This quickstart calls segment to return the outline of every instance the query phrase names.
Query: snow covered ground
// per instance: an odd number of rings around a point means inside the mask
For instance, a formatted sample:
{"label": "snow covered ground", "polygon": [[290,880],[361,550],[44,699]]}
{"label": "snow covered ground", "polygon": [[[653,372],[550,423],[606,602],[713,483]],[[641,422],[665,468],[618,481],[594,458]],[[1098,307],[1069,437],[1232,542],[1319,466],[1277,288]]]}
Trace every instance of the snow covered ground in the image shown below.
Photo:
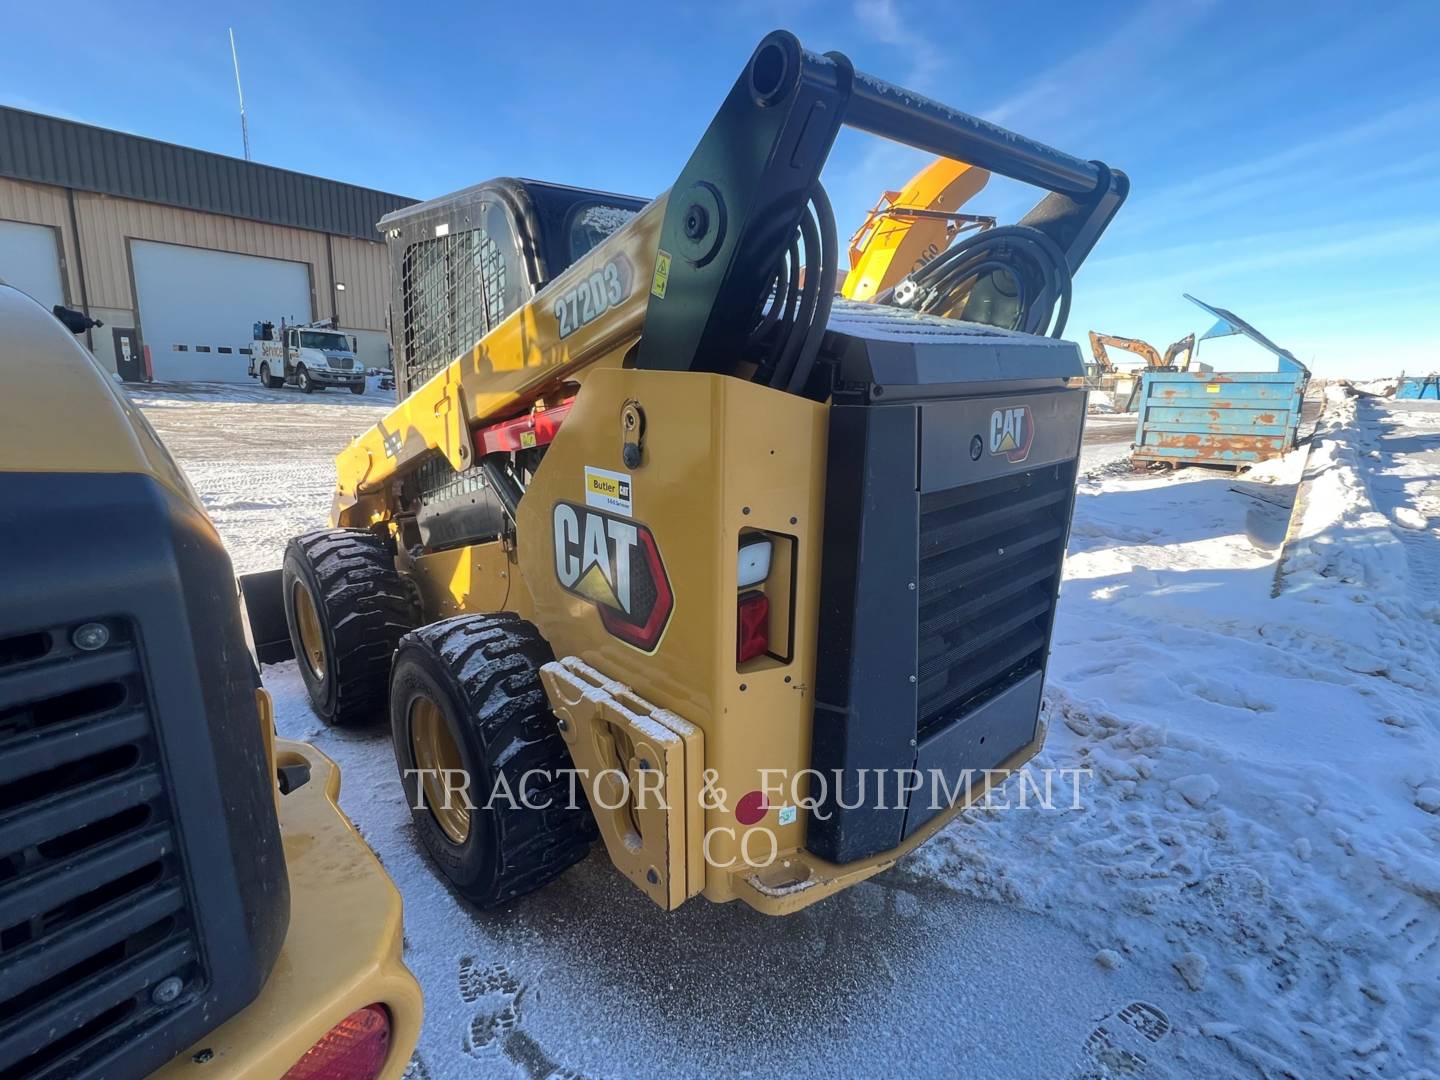
{"label": "snow covered ground", "polygon": [[[1281,575],[1276,566],[1303,455],[1234,478],[1200,471],[1133,476],[1123,429],[1091,421],[1048,682],[1046,766],[1089,768],[1078,809],[974,810],[888,873],[783,921],[697,900],[665,916],[595,854],[554,884],[500,912],[473,913],[431,873],[413,840],[386,733],[332,733],[311,716],[292,664],[265,669],[283,735],[311,740],[342,764],[344,805],[406,895],[407,961],[425,986],[427,1015],[415,1075],[503,1077],[935,1073],[1010,1077],[1355,1076],[1434,1078],[1440,1058],[1440,408],[1433,403],[1357,400],[1333,389]],[[275,566],[290,534],[325,523],[335,450],[379,414],[376,398],[329,394],[280,402],[227,393],[147,390],[138,398],[202,493],[241,571]]]}

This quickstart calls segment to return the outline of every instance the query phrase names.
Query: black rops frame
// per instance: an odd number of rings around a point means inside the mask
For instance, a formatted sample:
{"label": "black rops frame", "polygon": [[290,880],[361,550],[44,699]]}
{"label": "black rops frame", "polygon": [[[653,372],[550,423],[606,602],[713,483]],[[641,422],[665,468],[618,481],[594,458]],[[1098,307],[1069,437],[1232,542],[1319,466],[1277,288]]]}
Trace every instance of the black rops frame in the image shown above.
{"label": "black rops frame", "polygon": [[1080,266],[1122,203],[1130,186],[1124,174],[1097,161],[1086,161],[855,70],[845,55],[806,52],[791,33],[775,30],[761,41],[671,190],[658,248],[671,261],[663,296],[652,290],[636,364],[640,368],[731,373],[742,358],[756,308],[794,234],[837,134],[843,124],[1045,189],[1049,193],[1019,222],[1045,232],[1064,251],[1072,274]]}

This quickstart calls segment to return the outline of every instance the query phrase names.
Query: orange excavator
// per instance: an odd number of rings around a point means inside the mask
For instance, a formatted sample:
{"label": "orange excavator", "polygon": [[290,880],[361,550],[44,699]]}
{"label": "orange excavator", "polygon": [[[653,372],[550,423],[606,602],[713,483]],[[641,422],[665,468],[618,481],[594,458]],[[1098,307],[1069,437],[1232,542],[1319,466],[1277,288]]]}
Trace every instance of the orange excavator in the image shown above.
{"label": "orange excavator", "polygon": [[[1171,344],[1162,357],[1156,348],[1143,340],[1120,337],[1091,331],[1089,335],[1094,362],[1093,376],[1113,375],[1117,369],[1107,353],[1107,346],[1118,348],[1138,355],[1144,359],[1146,368],[1152,370],[1181,371],[1188,370],[1194,352],[1195,338],[1193,333]],[[1183,360],[1178,359],[1183,352]]]}

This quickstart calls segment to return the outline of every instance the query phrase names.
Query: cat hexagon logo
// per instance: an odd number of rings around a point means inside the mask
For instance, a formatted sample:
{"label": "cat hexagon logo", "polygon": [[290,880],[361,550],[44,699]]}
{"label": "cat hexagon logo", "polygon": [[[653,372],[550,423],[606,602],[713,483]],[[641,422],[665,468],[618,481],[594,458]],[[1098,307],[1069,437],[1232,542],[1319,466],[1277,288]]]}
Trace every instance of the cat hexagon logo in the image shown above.
{"label": "cat hexagon logo", "polygon": [[1033,441],[1033,425],[1031,412],[1028,406],[997,408],[990,413],[989,452],[993,455],[1004,455],[1009,462],[1016,463],[1024,461],[1028,455]]}
{"label": "cat hexagon logo", "polygon": [[571,503],[557,502],[552,513],[556,578],[566,591],[595,605],[606,631],[647,653],[656,649],[674,605],[673,593],[650,528],[632,520]]}

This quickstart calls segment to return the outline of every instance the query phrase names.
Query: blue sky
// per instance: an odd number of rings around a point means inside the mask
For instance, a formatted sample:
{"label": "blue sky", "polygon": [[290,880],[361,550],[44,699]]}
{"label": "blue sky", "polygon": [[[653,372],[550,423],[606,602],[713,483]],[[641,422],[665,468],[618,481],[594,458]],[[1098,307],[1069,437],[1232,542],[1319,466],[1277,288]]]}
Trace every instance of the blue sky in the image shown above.
{"label": "blue sky", "polygon": [[[71,1],[63,13],[32,4],[9,8],[0,102],[239,156],[240,138],[226,29],[236,27],[255,160],[418,197],[433,196],[495,175],[514,174],[650,196],[668,188],[760,36],[783,25],[814,51],[842,50],[862,69],[1130,174],[1132,196],[1080,275],[1067,336],[1081,340],[1089,329],[1145,338],[1161,346],[1207,324],[1182,291],[1235,310],[1325,375],[1440,368],[1440,2],[1342,3],[1228,0],[951,4],[914,0],[843,3],[803,0],[597,4],[271,4],[175,7]],[[925,159],[872,137],[843,132],[824,174],[843,234],[854,228],[882,189],[899,186]],[[1013,220],[1033,201],[1027,188],[995,182],[967,208]]]}

